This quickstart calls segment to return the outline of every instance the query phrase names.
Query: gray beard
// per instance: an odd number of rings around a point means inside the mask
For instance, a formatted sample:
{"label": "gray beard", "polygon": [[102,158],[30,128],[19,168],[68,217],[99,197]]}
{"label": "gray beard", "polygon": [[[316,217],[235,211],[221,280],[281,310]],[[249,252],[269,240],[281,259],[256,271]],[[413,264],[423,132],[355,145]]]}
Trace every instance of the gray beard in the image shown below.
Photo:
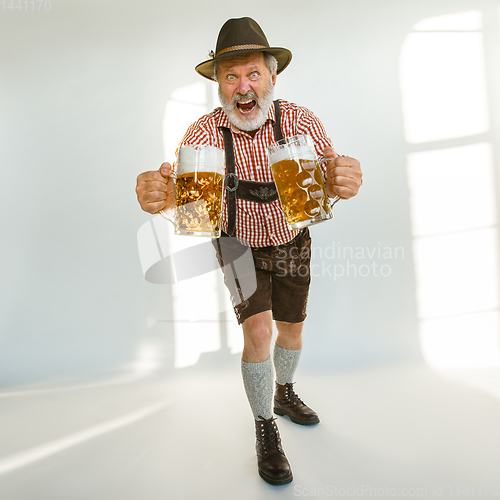
{"label": "gray beard", "polygon": [[[231,124],[241,130],[249,132],[259,129],[267,120],[268,113],[270,108],[273,103],[274,95],[274,87],[271,81],[268,88],[260,100],[254,92],[248,92],[246,95],[238,94],[234,96],[231,103],[224,98],[219,87],[218,93],[222,108]],[[245,118],[240,116],[236,110],[236,103],[240,100],[244,100],[246,99],[254,99],[256,102],[256,109],[257,115],[253,118]]]}

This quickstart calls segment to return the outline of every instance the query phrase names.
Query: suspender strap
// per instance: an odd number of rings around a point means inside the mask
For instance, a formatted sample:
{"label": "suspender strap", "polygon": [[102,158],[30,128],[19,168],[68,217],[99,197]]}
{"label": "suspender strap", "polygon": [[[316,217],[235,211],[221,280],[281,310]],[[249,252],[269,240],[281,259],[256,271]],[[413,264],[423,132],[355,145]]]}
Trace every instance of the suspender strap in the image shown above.
{"label": "suspender strap", "polygon": [[[231,129],[224,127],[220,127],[223,136],[226,165],[225,187],[226,191],[228,221],[227,234],[231,237],[235,236],[236,230],[236,198],[259,203],[271,203],[278,199],[276,187],[274,182],[260,182],[244,180],[237,177],[232,136]],[[275,115],[275,121],[274,128],[275,140],[278,141],[284,138],[281,129],[281,116],[279,103],[277,99],[274,101]]]}
{"label": "suspender strap", "polygon": [[227,204],[228,221],[227,234],[231,237],[235,236],[236,216],[236,191],[238,188],[239,180],[235,172],[235,161],[232,137],[230,129],[224,127],[220,127],[223,134],[226,165],[226,171],[225,184]]}
{"label": "suspender strap", "polygon": [[283,139],[284,139],[284,137],[282,133],[281,124],[281,114],[280,110],[279,101],[275,99],[274,103],[275,113],[275,122],[274,127],[275,141],[279,141]]}

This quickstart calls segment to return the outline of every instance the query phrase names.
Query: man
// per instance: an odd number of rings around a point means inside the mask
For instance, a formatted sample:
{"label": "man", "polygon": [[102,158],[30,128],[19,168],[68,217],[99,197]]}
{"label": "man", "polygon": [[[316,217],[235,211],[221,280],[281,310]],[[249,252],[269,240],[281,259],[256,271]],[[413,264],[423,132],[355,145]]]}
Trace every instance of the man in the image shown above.
{"label": "man", "polygon": [[[323,171],[328,195],[347,199],[356,195],[362,182],[359,161],[335,153],[321,123],[309,110],[282,100],[273,103],[273,92],[277,77],[291,61],[291,52],[283,48],[271,47],[259,25],[249,18],[227,20],[219,34],[215,54],[194,68],[201,76],[218,81],[221,107],[201,118],[188,129],[180,145],[208,145],[224,148],[226,155],[226,203],[222,222],[223,236],[215,242],[220,265],[240,248],[252,247],[258,291],[241,302],[240,290],[226,282],[231,293],[238,321],[243,327],[244,345],[241,364],[244,386],[256,423],[258,469],[260,476],[270,484],[286,484],[293,480],[291,468],[284,453],[272,410],[279,415],[287,415],[296,424],[313,425],[319,422],[319,416],[299,399],[293,387],[293,379],[302,348],[301,332],[305,317],[309,283],[310,238],[308,229],[290,231],[277,197],[266,155],[266,147],[280,138],[307,133],[312,137],[318,155],[328,160]],[[171,164],[164,163],[158,171],[138,175],[136,192],[142,209],[152,214],[174,206],[174,183]],[[272,361],[270,354],[273,318],[278,331]],[[276,371],[276,386],[274,382],[273,364]]]}

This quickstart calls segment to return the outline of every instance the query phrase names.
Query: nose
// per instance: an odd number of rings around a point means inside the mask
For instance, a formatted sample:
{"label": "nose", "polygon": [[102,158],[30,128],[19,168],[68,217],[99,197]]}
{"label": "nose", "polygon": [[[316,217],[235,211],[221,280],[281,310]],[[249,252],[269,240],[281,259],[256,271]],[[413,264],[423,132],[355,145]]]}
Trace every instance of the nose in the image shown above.
{"label": "nose", "polygon": [[241,78],[239,82],[238,88],[237,90],[239,94],[245,95],[247,92],[252,90],[250,83],[250,80],[246,78]]}

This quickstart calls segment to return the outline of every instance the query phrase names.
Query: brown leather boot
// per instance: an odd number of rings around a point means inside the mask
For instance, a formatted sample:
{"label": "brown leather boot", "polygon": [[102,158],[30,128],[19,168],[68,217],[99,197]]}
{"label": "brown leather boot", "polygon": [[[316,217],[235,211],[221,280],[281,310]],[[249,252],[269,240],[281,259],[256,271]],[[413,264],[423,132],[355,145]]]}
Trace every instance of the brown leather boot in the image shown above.
{"label": "brown leather boot", "polygon": [[314,425],[319,423],[319,417],[313,410],[303,403],[303,402],[294,391],[293,387],[293,383],[289,383],[282,385],[276,383],[276,390],[274,398],[274,413],[281,415],[288,415],[293,422],[302,425]]}
{"label": "brown leather boot", "polygon": [[274,418],[265,419],[259,415],[259,420],[255,420],[256,428],[256,448],[258,463],[259,475],[268,483],[274,485],[279,485],[286,484],[292,481],[293,477],[290,465],[282,449],[280,435]]}

